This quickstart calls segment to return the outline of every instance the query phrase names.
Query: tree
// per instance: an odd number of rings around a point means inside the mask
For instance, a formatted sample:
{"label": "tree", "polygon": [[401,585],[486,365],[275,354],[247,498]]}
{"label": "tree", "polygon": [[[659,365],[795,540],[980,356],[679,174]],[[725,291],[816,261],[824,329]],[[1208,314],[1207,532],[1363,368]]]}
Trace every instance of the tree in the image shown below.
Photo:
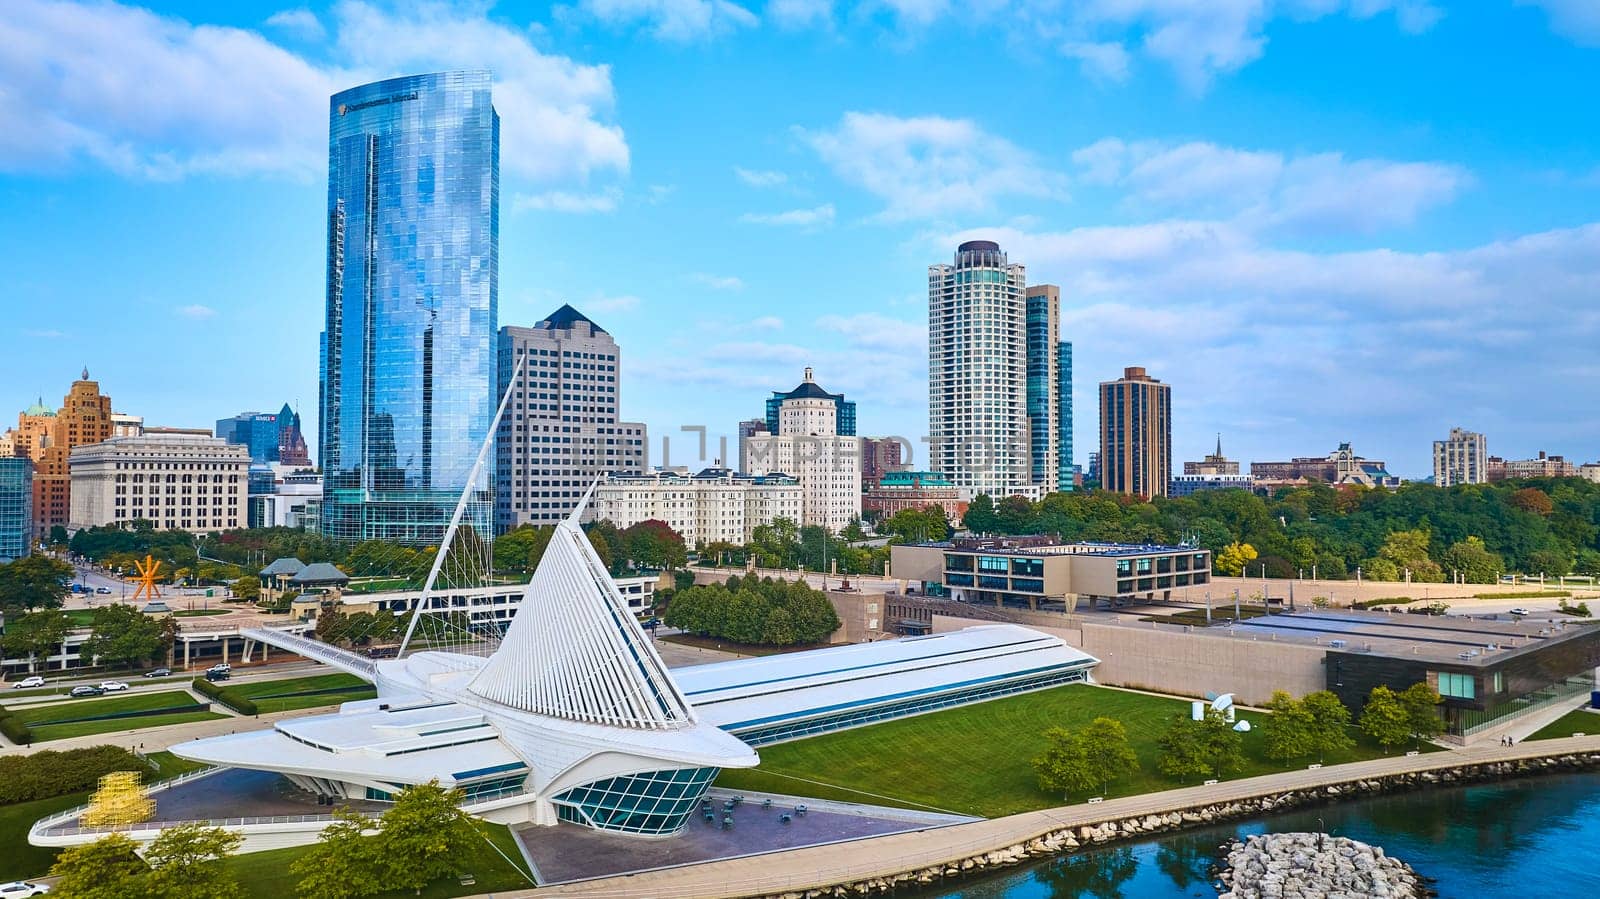
{"label": "tree", "polygon": [[54,649],[62,643],[71,629],[71,619],[64,613],[52,610],[35,612],[9,618],[4,633],[0,635],[0,647],[6,656],[28,658],[30,674],[34,671],[35,659],[47,659]]}
{"label": "tree", "polygon": [[920,509],[903,509],[881,522],[878,528],[879,533],[901,538],[904,542],[915,543],[945,540],[950,532],[943,508],[935,505]]}
{"label": "tree", "polygon": [[1528,513],[1540,516],[1548,516],[1555,510],[1551,497],[1543,491],[1534,487],[1526,487],[1515,491],[1507,500],[1508,505]]}
{"label": "tree", "polygon": [[1476,536],[1470,536],[1452,545],[1444,554],[1442,561],[1443,565],[1459,573],[1465,583],[1482,584],[1492,584],[1497,582],[1505,567],[1500,556],[1489,551],[1482,539]]}
{"label": "tree", "polygon": [[135,853],[136,843],[121,833],[112,833],[98,840],[64,849],[51,867],[50,875],[59,879],[53,887],[56,894],[74,899],[129,899],[146,895],[143,880],[149,868]]}
{"label": "tree", "polygon": [[684,539],[666,523],[658,520],[651,519],[637,523],[620,532],[622,546],[628,559],[635,567],[662,570],[670,570],[683,567],[688,559]]}
{"label": "tree", "polygon": [[1427,531],[1419,529],[1394,531],[1388,534],[1378,554],[1378,558],[1390,561],[1403,573],[1408,571],[1412,581],[1424,583],[1438,583],[1444,580],[1442,568],[1429,557],[1430,538]]}
{"label": "tree", "polygon": [[1270,713],[1261,725],[1266,755],[1269,759],[1286,762],[1306,756],[1315,749],[1314,733],[1315,721],[1303,703],[1284,690],[1275,691],[1266,707]]}
{"label": "tree", "polygon": [[976,533],[995,533],[999,527],[999,519],[997,515],[993,498],[988,493],[980,493],[971,501],[963,518],[963,524],[967,529]]}
{"label": "tree", "polygon": [[1381,558],[1370,558],[1363,561],[1360,566],[1368,580],[1389,582],[1400,581],[1400,569],[1393,561]]}
{"label": "tree", "polygon": [[132,666],[146,661],[170,648],[175,635],[175,620],[168,619],[172,626],[152,616],[146,616],[132,606],[116,604],[95,609],[91,635],[82,646],[82,654],[112,665]]}
{"label": "tree", "polygon": [[1364,733],[1388,749],[1402,744],[1411,736],[1411,721],[1406,708],[1400,701],[1398,695],[1389,687],[1380,685],[1372,689],[1360,716],[1360,726]]}
{"label": "tree", "polygon": [[395,803],[383,816],[381,822],[381,852],[387,863],[385,885],[418,890],[436,880],[457,872],[460,859],[472,855],[482,837],[473,819],[457,807],[464,797],[459,790],[446,790],[436,780],[406,788],[395,795]]}
{"label": "tree", "polygon": [[292,864],[290,872],[298,878],[296,890],[301,899],[353,899],[377,894],[384,889],[384,865],[380,841],[368,835],[378,832],[378,823],[366,816],[342,807],[334,812],[335,821],[323,829],[316,845]]}
{"label": "tree", "polygon": [[1242,735],[1233,730],[1224,713],[1208,708],[1201,720],[1195,721],[1189,715],[1181,713],[1175,716],[1158,742],[1162,752],[1159,768],[1165,774],[1183,779],[1193,775],[1218,777],[1242,767],[1244,762]]}
{"label": "tree", "polygon": [[534,570],[546,549],[554,531],[553,527],[536,527],[530,524],[524,524],[497,537],[492,544],[494,570],[527,574]]}
{"label": "tree", "polygon": [[1431,738],[1442,732],[1443,724],[1437,708],[1441,698],[1437,691],[1426,682],[1419,681],[1398,694],[1398,700],[1405,712],[1410,735],[1418,740]]}
{"label": "tree", "polygon": [[1214,564],[1218,572],[1223,575],[1235,577],[1242,576],[1247,565],[1258,557],[1258,552],[1251,544],[1234,541],[1222,549],[1214,558]]}
{"label": "tree", "polygon": [[1311,734],[1313,749],[1319,756],[1319,761],[1328,753],[1347,751],[1354,746],[1354,741],[1349,734],[1350,711],[1334,693],[1325,690],[1311,693],[1301,699],[1301,704],[1311,719]]}
{"label": "tree", "polygon": [[601,562],[608,571],[613,570],[614,558],[612,543],[601,529],[597,527],[591,527],[586,534],[587,538]]}
{"label": "tree", "polygon": [[145,857],[152,869],[147,877],[149,893],[162,899],[233,899],[244,894],[241,886],[222,862],[241,844],[242,836],[219,827],[209,827],[199,823],[187,823],[164,828],[146,850]]}
{"label": "tree", "polygon": [[1032,765],[1037,775],[1040,788],[1049,792],[1062,794],[1064,798],[1074,793],[1091,791],[1101,781],[1089,762],[1083,738],[1078,734],[1061,727],[1052,727],[1043,733],[1048,745],[1044,753],[1032,760]]}
{"label": "tree", "polygon": [[0,566],[0,610],[60,609],[68,592],[67,585],[75,574],[72,566],[57,559],[40,554],[30,554]]}
{"label": "tree", "polygon": [[1139,769],[1138,759],[1129,742],[1125,728],[1121,722],[1108,717],[1096,717],[1079,734],[1080,741],[1091,771],[1100,781],[1103,790],[1108,788],[1111,781],[1128,771],[1135,771]]}
{"label": "tree", "polygon": [[246,575],[233,581],[230,586],[230,591],[234,600],[251,602],[256,601],[260,595],[260,583],[257,577],[252,575]]}

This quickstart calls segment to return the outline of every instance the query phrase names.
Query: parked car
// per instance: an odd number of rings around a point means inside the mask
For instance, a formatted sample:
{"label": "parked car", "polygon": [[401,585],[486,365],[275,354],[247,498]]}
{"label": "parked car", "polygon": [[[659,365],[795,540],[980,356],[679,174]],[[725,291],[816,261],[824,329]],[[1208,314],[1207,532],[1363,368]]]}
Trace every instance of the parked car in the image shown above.
{"label": "parked car", "polygon": [[35,688],[45,686],[46,682],[42,676],[30,676],[14,684],[13,689]]}
{"label": "parked car", "polygon": [[210,667],[207,671],[214,672],[231,672],[231,665],[227,663],[219,663]]}
{"label": "parked car", "polygon": [[108,595],[112,593],[112,591],[109,587],[105,586],[98,586],[95,591],[97,594]]}
{"label": "parked car", "polygon": [[92,685],[84,685],[73,688],[68,695],[75,698],[82,697],[103,695],[105,691],[101,687]]}
{"label": "parked car", "polygon": [[143,677],[148,678],[165,677],[172,675],[172,670],[166,667],[162,667],[144,673]]}
{"label": "parked car", "polygon": [[22,881],[0,884],[0,899],[22,899],[22,897],[33,897],[46,895],[52,891],[50,887],[44,884]]}
{"label": "parked car", "polygon": [[1526,616],[1532,614],[1530,609],[1519,607],[1509,610],[1509,614],[1516,616]]}
{"label": "parked car", "polygon": [[103,681],[98,685],[101,690],[105,692],[119,692],[128,690],[129,686],[126,682],[113,680]]}

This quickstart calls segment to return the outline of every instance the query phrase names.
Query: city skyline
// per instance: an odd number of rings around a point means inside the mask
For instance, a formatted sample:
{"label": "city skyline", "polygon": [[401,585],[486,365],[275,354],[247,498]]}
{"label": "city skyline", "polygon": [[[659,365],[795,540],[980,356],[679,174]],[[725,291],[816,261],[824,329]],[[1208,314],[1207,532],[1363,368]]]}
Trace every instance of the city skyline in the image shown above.
{"label": "city skyline", "polygon": [[[809,363],[860,404],[859,433],[908,435],[922,468],[927,427],[922,272],[963,239],[997,240],[1035,281],[1061,284],[1063,338],[1074,342],[1075,407],[1095,415],[1093,384],[1142,365],[1182,391],[1174,412],[1174,459],[1199,459],[1221,429],[1236,459],[1316,454],[1347,440],[1411,478],[1429,474],[1431,442],[1459,423],[1487,435],[1494,455],[1524,459],[1545,448],[1583,462],[1599,454],[1600,427],[1560,402],[1596,387],[1600,372],[1549,348],[1582,345],[1600,326],[1583,305],[1600,268],[1596,124],[1567,115],[1600,70],[1585,19],[1551,0],[1446,8],[1416,2],[1281,8],[1231,18],[1174,6],[1121,21],[1088,10],[1065,24],[1025,5],[1000,6],[986,22],[1017,62],[996,70],[991,50],[940,40],[965,26],[942,17],[852,12],[786,24],[778,8],[698,5],[706,19],[624,15],[629,6],[578,4],[559,16],[522,8],[296,9],[7,4],[0,21],[33,41],[0,71],[0,82],[28,89],[10,130],[37,139],[0,146],[6,237],[19,259],[13,324],[0,345],[16,366],[14,406],[61,395],[76,368],[89,363],[121,410],[188,427],[286,398],[308,418],[316,400],[316,348],[327,239],[318,169],[330,94],[376,78],[462,66],[494,68],[507,128],[502,324],[527,326],[563,302],[603,320],[630,352],[622,414],[672,438],[675,462],[697,446],[684,423],[731,435],[756,402]],[[143,84],[137,116],[114,101],[70,90],[75,82]],[[708,69],[737,68],[746,77],[712,97]],[[199,59],[210,78],[162,80],[158,73]],[[1488,51],[1512,61],[1487,73],[1471,60]],[[1182,33],[1204,34],[1209,53],[1173,44]],[[180,352],[127,353],[129,338]],[[704,110],[702,128],[682,128],[684,108]],[[824,257],[832,279],[820,293],[813,274]],[[201,347],[211,371],[191,377]],[[1074,39],[1042,41],[1047,24]],[[220,34],[239,52],[216,54]],[[962,84],[961,71],[995,75]]]}

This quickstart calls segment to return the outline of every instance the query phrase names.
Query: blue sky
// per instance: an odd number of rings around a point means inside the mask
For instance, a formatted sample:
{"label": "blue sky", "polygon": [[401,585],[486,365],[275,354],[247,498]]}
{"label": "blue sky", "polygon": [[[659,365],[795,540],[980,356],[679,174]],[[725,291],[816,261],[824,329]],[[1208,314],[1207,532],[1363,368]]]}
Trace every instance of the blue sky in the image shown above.
{"label": "blue sky", "polygon": [[324,264],[327,95],[377,77],[454,67],[492,68],[503,126],[500,323],[528,325],[568,301],[615,334],[624,350],[623,413],[651,424],[653,462],[670,433],[675,463],[696,455],[682,424],[725,434],[813,364],[820,382],[857,400],[862,434],[926,433],[925,270],[968,237],[996,238],[1036,281],[1062,285],[1065,336],[1075,342],[1078,462],[1095,444],[1095,383],[1136,364],[1174,385],[1176,456],[1197,459],[1221,430],[1228,455],[1246,460],[1324,453],[1344,439],[1408,477],[1427,474],[1430,441],[1457,425],[1487,432],[1491,453],[1521,458],[1543,448],[1585,461],[1600,457],[1595,339],[1600,336],[1600,124],[1600,5],[1588,0],[969,0],[880,0],[576,0],[571,4],[61,3],[9,0],[0,12],[0,243],[9,266],[0,408],[57,399],[84,363],[122,410],[161,424],[197,426],[238,411],[296,402],[313,423]]}

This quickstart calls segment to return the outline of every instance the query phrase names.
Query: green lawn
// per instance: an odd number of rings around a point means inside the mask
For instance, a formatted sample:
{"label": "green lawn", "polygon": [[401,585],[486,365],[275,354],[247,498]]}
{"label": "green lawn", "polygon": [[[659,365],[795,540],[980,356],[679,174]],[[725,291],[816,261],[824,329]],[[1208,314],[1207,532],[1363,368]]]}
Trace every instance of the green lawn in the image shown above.
{"label": "green lawn", "polygon": [[[993,817],[1063,804],[1061,796],[1042,792],[1029,762],[1046,748],[1042,733],[1050,726],[1079,727],[1102,715],[1123,722],[1139,760],[1141,769],[1113,782],[1105,796],[1112,797],[1170,789],[1182,785],[1159,774],[1157,740],[1174,714],[1187,714],[1189,701],[1082,685],[1071,685],[761,748],[762,765],[758,769],[724,770],[716,783],[721,787],[943,810]],[[1259,728],[1243,736],[1248,765],[1235,778],[1285,771],[1285,766],[1265,760]],[[1321,759],[1328,765],[1382,756],[1384,752],[1353,729],[1357,748]],[[1263,715],[1240,712],[1240,716],[1258,725]],[[1312,758],[1296,761],[1294,768],[1319,760]]]}
{"label": "green lawn", "polygon": [[1594,735],[1600,734],[1600,713],[1580,709],[1570,712],[1525,738],[1525,740],[1538,740],[1568,737],[1578,733]]}
{"label": "green lawn", "polygon": [[[230,690],[253,700],[262,713],[317,707],[376,697],[376,693],[369,683],[349,674],[339,673],[278,680],[249,682],[231,686]],[[312,692],[344,688],[360,688],[338,693]]]}
{"label": "green lawn", "polygon": [[[532,889],[532,883],[517,869],[526,865],[508,828],[504,825],[486,824],[487,834],[497,847],[519,867],[514,868],[486,845],[481,853],[461,862],[462,871],[474,874],[476,884],[464,887],[455,879],[437,882],[420,893],[402,891],[380,894],[387,897],[420,896],[436,899],[527,889]],[[296,878],[289,870],[294,861],[306,853],[310,847],[292,847],[242,855],[231,859],[227,864],[243,885],[245,895],[254,899],[277,899],[295,895]]]}
{"label": "green lawn", "polygon": [[200,617],[222,615],[228,614],[234,610],[228,609],[185,609],[172,612],[173,617],[183,618],[186,617]]}
{"label": "green lawn", "polygon": [[65,700],[35,707],[16,710],[13,715],[33,729],[36,743],[95,734],[140,729],[226,717],[217,713],[191,710],[173,713],[87,721],[74,719],[127,712],[155,710],[193,705],[197,701],[186,692],[174,690],[89,700]]}
{"label": "green lawn", "polygon": [[72,626],[77,627],[88,627],[92,625],[95,609],[80,609],[66,610],[64,613],[70,620]]}
{"label": "green lawn", "polygon": [[[0,806],[0,845],[6,848],[0,852],[0,882],[45,875],[59,850],[32,846],[27,843],[27,832],[36,821],[51,814],[81,805],[88,801],[89,792],[81,792],[41,800]],[[164,752],[156,752],[147,756],[159,769],[144,776],[147,783],[177,776],[201,766]]]}

